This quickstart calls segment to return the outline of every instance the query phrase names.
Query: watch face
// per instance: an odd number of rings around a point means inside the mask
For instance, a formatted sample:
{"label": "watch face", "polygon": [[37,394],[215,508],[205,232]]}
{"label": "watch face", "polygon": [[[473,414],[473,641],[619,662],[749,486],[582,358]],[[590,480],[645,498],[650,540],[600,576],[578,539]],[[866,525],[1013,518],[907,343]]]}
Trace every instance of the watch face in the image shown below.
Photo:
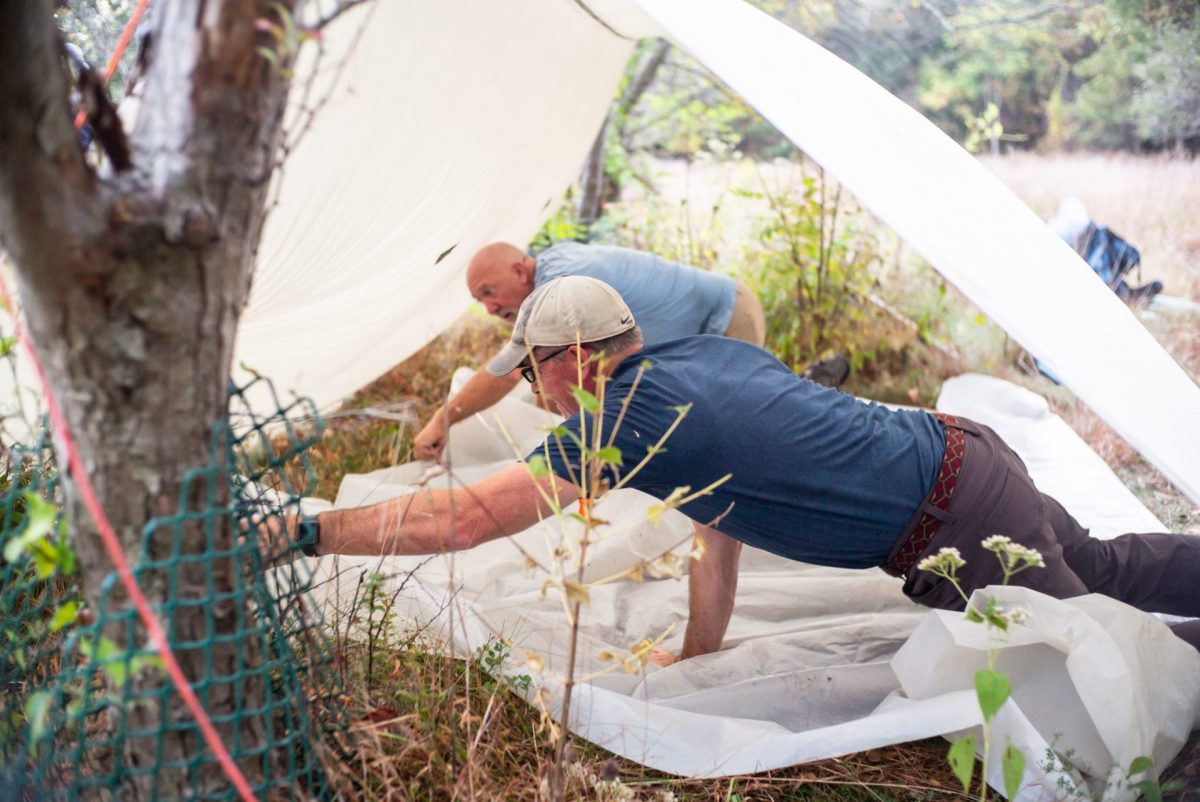
{"label": "watch face", "polygon": [[316,549],[320,538],[319,526],[316,516],[300,518],[297,528],[296,541],[302,552],[308,556],[316,556]]}

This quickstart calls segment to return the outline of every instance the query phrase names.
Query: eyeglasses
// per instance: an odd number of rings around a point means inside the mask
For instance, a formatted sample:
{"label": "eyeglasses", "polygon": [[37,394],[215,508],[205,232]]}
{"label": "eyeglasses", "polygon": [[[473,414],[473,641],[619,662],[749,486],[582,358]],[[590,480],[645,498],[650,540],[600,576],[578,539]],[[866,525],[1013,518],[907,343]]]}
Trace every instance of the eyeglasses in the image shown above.
{"label": "eyeglasses", "polygon": [[532,355],[530,356],[531,364],[523,367],[520,370],[521,375],[527,382],[531,384],[535,382],[537,377],[534,368],[534,364],[543,364],[567,350],[571,346],[565,346],[544,357],[539,360],[533,360]]}

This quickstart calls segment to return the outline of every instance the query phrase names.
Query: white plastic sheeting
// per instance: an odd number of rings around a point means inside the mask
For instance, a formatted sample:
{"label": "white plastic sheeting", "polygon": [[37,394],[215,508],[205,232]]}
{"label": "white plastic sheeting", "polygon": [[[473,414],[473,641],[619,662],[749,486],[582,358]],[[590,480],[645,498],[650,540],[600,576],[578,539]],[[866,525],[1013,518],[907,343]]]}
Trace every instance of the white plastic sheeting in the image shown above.
{"label": "white plastic sheeting", "polygon": [[[604,674],[575,689],[573,730],[617,753],[665,771],[694,776],[718,776],[781,767],[895,743],[968,729],[980,721],[972,674],[987,663],[983,628],[953,613],[933,612],[910,603],[900,592],[900,582],[877,571],[849,571],[801,565],[750,548],[744,553],[734,614],[722,652],[670,666]],[[996,744],[1011,738],[1029,757],[1022,798],[1054,796],[1058,782],[1103,782],[1110,769],[1147,754],[1162,768],[1177,753],[1200,710],[1200,656],[1152,617],[1104,597],[1089,596],[1063,603],[1022,589],[1007,588],[1004,599],[1030,608],[1034,615],[1003,644],[998,664],[1014,681],[1014,695],[996,720]],[[324,559],[320,568],[343,578],[321,586],[331,602],[348,603],[362,570],[382,570],[399,593],[400,627],[433,622],[460,654],[469,654],[494,636],[513,642],[512,674],[530,674],[524,655],[542,656],[547,670],[533,677],[558,697],[567,633],[562,607],[553,592],[543,595],[544,574],[529,571],[513,542],[501,540],[458,555],[434,558]],[[1113,536],[1128,526],[1161,530],[1159,522],[1129,494],[1086,446],[1031,393],[986,377],[965,377],[949,382],[941,407],[987,423],[1011,438],[1041,487],[1053,487],[1059,499],[1098,536]],[[591,589],[580,641],[579,672],[585,675],[611,665],[599,657],[670,630],[663,645],[678,651],[686,612],[686,582],[670,580],[621,581]],[[471,482],[513,461],[505,430],[525,449],[539,441],[553,416],[512,398],[452,429],[451,458],[458,480]],[[612,534],[593,550],[586,576],[608,576],[687,539],[691,525],[675,512],[655,528],[644,520],[651,499],[633,490],[606,495],[596,516],[612,522]],[[344,479],[336,504],[350,507],[410,492],[426,466],[418,463]],[[549,524],[526,531],[512,540],[543,561],[559,529]],[[1059,775],[1040,766],[1048,746],[1073,753],[1084,773]],[[1122,798],[1113,782],[1110,798]]]}
{"label": "white plastic sheeting", "polygon": [[325,405],[339,400],[419,348],[465,308],[463,269],[473,251],[490,240],[526,241],[572,181],[602,121],[634,37],[666,33],[740,93],[1056,374],[1194,501],[1200,502],[1200,391],[1110,291],[1006,188],[934,126],[844,62],[739,0],[512,0],[508,2],[382,0],[350,14],[329,30],[319,79],[308,99],[329,98],[287,164],[279,203],[268,222],[255,284],[239,337],[238,360]]}
{"label": "white plastic sheeting", "polygon": [[268,219],[250,300],[241,323],[236,361],[326,406],[347,396],[425,344],[463,312],[469,300],[462,275],[468,259],[479,247],[498,238],[525,243],[558,205],[601,125],[634,41],[613,35],[573,2],[511,0],[501,3],[380,0],[353,11],[328,29],[316,82],[304,93],[305,77],[298,78],[291,128],[293,135],[304,129],[301,102],[321,108],[289,156],[282,174],[278,205]]}

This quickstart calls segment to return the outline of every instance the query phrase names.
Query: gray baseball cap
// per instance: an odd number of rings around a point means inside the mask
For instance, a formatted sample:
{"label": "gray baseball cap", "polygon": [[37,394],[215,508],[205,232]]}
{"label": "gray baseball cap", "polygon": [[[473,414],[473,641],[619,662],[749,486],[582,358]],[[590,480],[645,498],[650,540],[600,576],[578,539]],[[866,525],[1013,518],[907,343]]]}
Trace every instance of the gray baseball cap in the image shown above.
{"label": "gray baseball cap", "polygon": [[510,343],[490,361],[486,368],[487,372],[497,377],[509,374],[527,358],[532,348],[542,346],[551,347],[599,341],[628,331],[636,325],[632,314],[622,298],[612,287],[599,280],[584,276],[565,276],[547,282],[533,291],[522,304],[514,324]]}

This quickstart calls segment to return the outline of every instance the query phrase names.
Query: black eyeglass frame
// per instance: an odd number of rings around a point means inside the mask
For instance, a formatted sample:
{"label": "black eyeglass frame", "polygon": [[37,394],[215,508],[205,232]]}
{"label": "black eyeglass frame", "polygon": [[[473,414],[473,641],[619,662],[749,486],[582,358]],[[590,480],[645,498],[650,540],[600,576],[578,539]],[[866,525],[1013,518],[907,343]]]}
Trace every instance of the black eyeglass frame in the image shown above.
{"label": "black eyeglass frame", "polygon": [[[533,363],[520,367],[520,374],[528,383],[533,384],[537,378]],[[536,364],[540,365],[545,363],[551,359],[568,350],[571,346],[567,345],[536,361]],[[529,359],[533,360],[532,353]]]}

